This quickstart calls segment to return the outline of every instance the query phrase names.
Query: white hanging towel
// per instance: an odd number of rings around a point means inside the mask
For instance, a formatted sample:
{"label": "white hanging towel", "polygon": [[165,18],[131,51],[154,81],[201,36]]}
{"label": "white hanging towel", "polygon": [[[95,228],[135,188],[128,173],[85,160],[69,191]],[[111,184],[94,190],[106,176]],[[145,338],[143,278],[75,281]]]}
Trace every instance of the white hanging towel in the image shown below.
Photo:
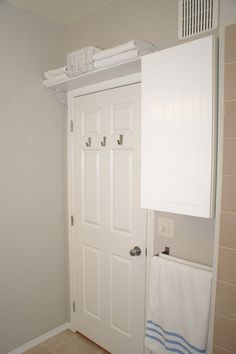
{"label": "white hanging towel", "polygon": [[148,49],[135,49],[119,54],[106,58],[99,60],[94,61],[94,67],[95,69],[112,66],[116,65],[129,61],[136,59],[144,55],[151,53]]}
{"label": "white hanging towel", "polygon": [[67,66],[68,76],[71,77],[79,75],[87,72],[93,69],[93,54],[102,49],[91,46],[88,46],[88,47],[83,48],[76,51],[72,52],[67,55]]}
{"label": "white hanging towel", "polygon": [[183,354],[202,354],[206,353],[207,345],[209,321],[212,276],[212,272],[207,270],[200,269],[187,264],[182,264],[160,257],[153,256],[151,262],[149,300],[149,307],[146,325],[145,346],[155,353],[162,354],[172,353]]}
{"label": "white hanging towel", "polygon": [[105,50],[100,51],[94,54],[93,59],[95,60],[99,60],[110,57],[135,49],[147,49],[151,52],[153,52],[156,50],[155,46],[151,43],[147,41],[141,40],[132,40],[130,41],[125,43]]}

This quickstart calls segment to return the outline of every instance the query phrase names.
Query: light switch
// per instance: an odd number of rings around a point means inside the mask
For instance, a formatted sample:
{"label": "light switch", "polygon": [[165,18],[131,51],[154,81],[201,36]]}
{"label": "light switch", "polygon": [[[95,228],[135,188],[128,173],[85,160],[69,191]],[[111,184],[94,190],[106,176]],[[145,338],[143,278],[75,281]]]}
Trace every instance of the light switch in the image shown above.
{"label": "light switch", "polygon": [[173,239],[174,237],[174,220],[165,218],[158,217],[158,236],[169,238]]}

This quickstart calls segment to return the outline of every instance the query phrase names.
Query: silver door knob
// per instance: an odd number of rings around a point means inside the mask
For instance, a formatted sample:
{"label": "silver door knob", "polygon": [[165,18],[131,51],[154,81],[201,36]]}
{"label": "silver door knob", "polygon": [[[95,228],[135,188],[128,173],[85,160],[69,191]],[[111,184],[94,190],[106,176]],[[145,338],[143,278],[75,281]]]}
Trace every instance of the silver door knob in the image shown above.
{"label": "silver door knob", "polygon": [[134,247],[134,248],[130,250],[130,255],[133,256],[140,256],[141,254],[141,249],[137,246]]}

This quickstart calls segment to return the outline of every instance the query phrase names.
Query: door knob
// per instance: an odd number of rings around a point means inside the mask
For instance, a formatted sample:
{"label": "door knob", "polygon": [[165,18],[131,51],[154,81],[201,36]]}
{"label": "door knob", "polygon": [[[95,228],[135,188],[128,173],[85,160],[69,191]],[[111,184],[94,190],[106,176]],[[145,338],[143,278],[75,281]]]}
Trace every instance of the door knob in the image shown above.
{"label": "door knob", "polygon": [[137,246],[134,247],[134,248],[129,251],[131,252],[129,252],[131,256],[140,256],[141,254],[141,249]]}

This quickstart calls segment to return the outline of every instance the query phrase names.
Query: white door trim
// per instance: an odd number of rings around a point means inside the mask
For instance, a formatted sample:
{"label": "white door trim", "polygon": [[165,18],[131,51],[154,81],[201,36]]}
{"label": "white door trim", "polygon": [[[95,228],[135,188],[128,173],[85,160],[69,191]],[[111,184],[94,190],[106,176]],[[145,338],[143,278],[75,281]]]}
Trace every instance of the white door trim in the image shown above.
{"label": "white door trim", "polygon": [[142,82],[141,81],[141,75],[139,72],[138,74],[134,74],[121,77],[114,79],[101,82],[95,84],[72,90],[68,92],[68,101],[70,107],[71,99],[72,99],[79,96],[86,95],[93,93],[120,87],[129,85]]}
{"label": "white door trim", "polygon": [[[67,188],[68,196],[68,240],[69,262],[69,276],[70,298],[70,316],[71,330],[76,331],[76,318],[75,313],[73,310],[73,302],[75,298],[75,236],[73,226],[71,223],[71,217],[74,213],[73,186],[73,135],[71,131],[71,121],[73,121],[73,102],[74,98],[80,96],[111,89],[134,84],[141,83],[141,73],[138,73],[106,81],[72,90],[67,92],[68,98],[67,130],[67,174],[68,190]],[[147,248],[148,246],[147,260],[153,255],[153,235],[154,211],[147,211]],[[147,261],[146,273],[146,293],[147,295],[149,264]]]}
{"label": "white door trim", "polygon": [[[147,238],[146,245],[147,249],[146,268],[146,279],[145,300],[145,322],[146,324],[146,319],[148,307],[149,291],[149,286],[150,276],[149,278],[150,272],[150,262],[151,258],[154,254],[154,219],[155,213],[154,211],[150,209],[151,210],[147,210],[147,232],[146,236]],[[151,354],[151,351],[144,346],[144,354]]]}

